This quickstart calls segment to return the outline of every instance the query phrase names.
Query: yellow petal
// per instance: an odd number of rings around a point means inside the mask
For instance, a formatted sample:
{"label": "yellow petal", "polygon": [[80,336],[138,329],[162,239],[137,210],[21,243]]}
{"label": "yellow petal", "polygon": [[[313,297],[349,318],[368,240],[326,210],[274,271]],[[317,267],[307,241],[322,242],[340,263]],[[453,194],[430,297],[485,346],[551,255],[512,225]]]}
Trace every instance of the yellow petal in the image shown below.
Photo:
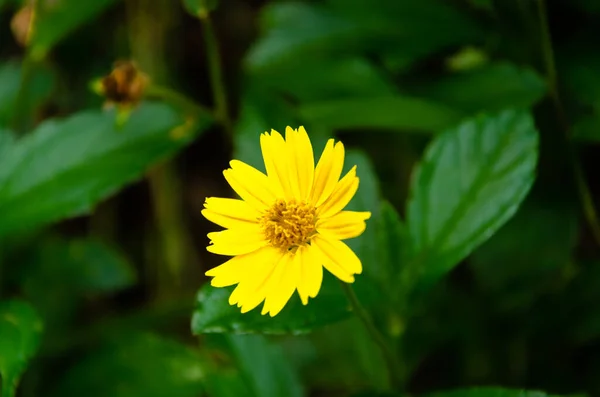
{"label": "yellow petal", "polygon": [[252,270],[244,274],[243,279],[241,277],[238,285],[229,297],[229,304],[233,305],[236,304],[245,312],[251,310],[257,306],[265,299],[266,287],[273,274],[277,264],[285,253],[283,251],[272,247],[264,247],[261,251],[248,259],[251,263]]}
{"label": "yellow petal", "polygon": [[313,254],[311,246],[300,246],[296,252],[294,265],[298,267],[299,272],[297,289],[303,304],[306,305],[309,297],[313,298],[316,297],[321,287],[323,275],[322,265],[317,256]]}
{"label": "yellow petal", "polygon": [[368,212],[342,211],[330,217],[320,220],[317,224],[317,232],[326,236],[331,239],[343,240],[356,237],[363,233],[366,227],[365,220],[369,219],[372,213]]}
{"label": "yellow petal", "polygon": [[334,145],[334,139],[329,139],[318,163],[315,170],[313,188],[311,194],[311,203],[316,206],[320,206],[330,195],[334,189],[343,169],[344,155],[344,145],[340,142]]}
{"label": "yellow petal", "polygon": [[360,274],[362,271],[362,265],[359,259],[349,247],[344,243],[340,241],[327,239],[317,234],[311,241],[311,244],[315,253],[320,256],[324,267],[339,279],[346,282],[354,282],[353,274]]}
{"label": "yellow petal", "polygon": [[356,165],[336,184],[335,188],[327,200],[321,206],[317,208],[317,213],[320,218],[329,218],[342,210],[350,201],[352,199],[358,188],[359,182],[359,178],[356,177]]}
{"label": "yellow petal", "polygon": [[289,127],[286,128],[286,142],[288,146],[289,157],[290,161],[289,174],[292,190],[296,199],[307,200],[312,189],[314,174],[314,156],[312,146],[306,130],[301,126],[298,130],[294,130]]}
{"label": "yellow petal", "polygon": [[258,224],[241,229],[229,229],[217,232],[207,233],[212,244],[207,247],[208,251],[216,254],[232,256],[246,254],[265,246],[268,244]]}
{"label": "yellow petal", "polygon": [[274,190],[267,176],[254,168],[238,160],[232,160],[230,163],[231,168],[223,172],[226,179],[237,194],[257,210],[261,211],[270,206],[275,201],[276,197],[273,191]]}
{"label": "yellow petal", "polygon": [[248,279],[261,270],[261,266],[268,262],[269,260],[278,250],[270,246],[266,246],[250,253],[236,256],[224,263],[211,269],[204,274],[212,278],[211,285],[215,287],[224,287],[236,284]]}
{"label": "yellow petal", "polygon": [[260,140],[261,148],[267,174],[273,185],[276,190],[275,193],[286,199],[291,199],[293,196],[288,175],[288,166],[289,158],[287,145],[280,133],[271,129],[271,136],[267,133],[261,135]]}
{"label": "yellow petal", "polygon": [[245,201],[236,199],[211,197],[206,199],[204,205],[205,209],[201,213],[205,218],[214,223],[225,228],[239,228],[251,225],[257,223],[260,213],[257,211]]}
{"label": "yellow petal", "polygon": [[279,262],[266,288],[266,299],[261,314],[267,313],[272,317],[279,313],[292,296],[297,284],[297,272],[293,266],[294,253],[286,253]]}

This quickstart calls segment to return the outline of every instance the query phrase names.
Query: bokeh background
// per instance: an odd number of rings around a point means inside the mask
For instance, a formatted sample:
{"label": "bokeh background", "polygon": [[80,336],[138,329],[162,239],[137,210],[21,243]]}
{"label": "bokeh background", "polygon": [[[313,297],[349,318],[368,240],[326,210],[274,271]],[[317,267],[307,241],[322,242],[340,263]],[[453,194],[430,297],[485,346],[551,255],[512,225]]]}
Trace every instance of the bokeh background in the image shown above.
{"label": "bokeh background", "polygon": [[[289,1],[227,0],[201,2],[168,0],[0,0],[0,130],[9,130],[28,144],[0,146],[0,290],[3,298],[29,302],[43,326],[38,347],[21,378],[18,396],[244,396],[257,397],[378,395],[386,389],[386,367],[379,352],[358,320],[322,305],[318,324],[307,334],[289,324],[290,335],[232,334],[240,324],[222,317],[191,330],[191,318],[198,306],[196,294],[208,282],[203,273],[223,260],[206,252],[207,233],[216,229],[199,214],[206,196],[233,196],[221,174],[233,157],[260,167],[259,134],[304,124],[319,154],[329,136],[342,140],[361,171],[362,210],[374,194],[385,199],[404,219],[411,174],[428,143],[440,133],[475,115],[517,108],[532,112],[541,138],[536,183],[514,216],[417,301],[409,318],[377,317],[379,327],[402,337],[405,393],[416,394],[476,386],[542,390],[548,393],[600,395],[600,231],[593,208],[599,193],[597,143],[600,139],[600,2],[593,0],[360,0]],[[117,98],[101,88],[118,61],[132,60],[148,80],[139,93],[124,81],[126,94]],[[0,370],[5,384],[16,368],[7,357],[16,345],[28,339],[0,326]],[[58,130],[56,139],[34,139],[41,125]],[[49,178],[30,183],[28,177],[49,171]],[[169,140],[152,135],[155,131],[170,131]],[[111,124],[120,117],[125,128]],[[33,32],[28,33],[34,8]],[[26,367],[24,356],[16,367]]]}

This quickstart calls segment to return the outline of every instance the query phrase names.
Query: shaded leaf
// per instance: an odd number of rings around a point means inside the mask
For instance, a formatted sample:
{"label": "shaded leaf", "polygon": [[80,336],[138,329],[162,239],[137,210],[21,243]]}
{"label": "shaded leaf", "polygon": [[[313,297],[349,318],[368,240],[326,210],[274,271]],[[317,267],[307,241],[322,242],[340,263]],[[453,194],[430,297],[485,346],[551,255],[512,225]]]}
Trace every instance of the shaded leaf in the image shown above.
{"label": "shaded leaf", "polygon": [[520,68],[505,62],[500,62],[480,67],[471,71],[456,73],[437,81],[418,85],[417,94],[445,105],[468,112],[489,111],[499,111],[509,107],[529,108],[542,98],[546,91],[546,84],[540,76],[530,69]]}
{"label": "shaded leaf", "polygon": [[18,382],[27,365],[29,360],[33,357],[39,345],[42,331],[42,323],[36,312],[29,304],[22,301],[14,300],[10,301],[5,301],[0,303],[0,374],[2,377],[2,391],[1,395],[4,397],[14,397]]}
{"label": "shaded leaf", "polygon": [[530,391],[515,389],[508,389],[493,387],[477,387],[479,388],[462,389],[424,394],[423,397],[549,397],[550,395],[540,391]]}
{"label": "shaded leaf", "polygon": [[514,214],[529,190],[534,180],[538,153],[538,136],[532,117],[523,111],[508,110],[494,116],[481,116],[467,121],[435,138],[426,151],[423,159],[413,174],[410,196],[407,208],[407,221],[415,252],[413,267],[420,269],[423,283],[428,284],[443,276],[488,238]]}
{"label": "shaded leaf", "polygon": [[260,335],[228,335],[227,338],[233,354],[236,358],[240,368],[249,380],[256,397],[276,397],[280,396],[301,397],[305,395],[300,379],[283,354],[282,350],[278,345],[271,343],[264,337]]}
{"label": "shaded leaf", "polygon": [[184,122],[180,116],[166,105],[148,103],[135,110],[122,130],[115,128],[115,112],[86,111],[63,120],[53,120],[42,123],[34,132],[18,141],[9,155],[0,160],[0,210],[3,214],[0,224],[0,235],[33,228],[64,218],[83,214],[89,211],[94,204],[114,193],[124,185],[140,177],[149,166],[171,155],[188,143],[192,136],[182,139],[173,137],[170,131]]}
{"label": "shaded leaf", "polygon": [[460,121],[463,115],[459,112],[439,104],[416,98],[397,96],[384,96],[382,97],[369,97],[353,99],[343,99],[310,103],[299,108],[300,115],[309,122],[333,129],[372,128],[395,130],[405,130],[423,132],[431,132],[446,128]]}
{"label": "shaded leaf", "polygon": [[40,12],[36,19],[35,30],[30,43],[32,56],[38,59],[43,58],[52,47],[77,28],[96,17],[110,6],[116,3],[116,0],[96,0],[92,1],[64,0],[57,1],[53,0],[41,1],[40,7]]}
{"label": "shaded leaf", "polygon": [[[8,126],[15,111],[15,106],[21,83],[21,67],[19,62],[13,61],[0,65],[0,128]],[[55,83],[55,75],[45,68],[35,68],[32,72],[26,95],[25,108],[24,112],[28,115],[32,115],[38,106],[50,97]]]}
{"label": "shaded leaf", "polygon": [[124,336],[117,340],[107,343],[68,370],[53,395],[58,396],[68,396],[85,395],[91,397],[111,396],[116,397],[165,397],[197,397],[203,394],[203,383],[207,377],[206,369],[201,356],[195,351],[177,342],[149,334],[133,334]]}

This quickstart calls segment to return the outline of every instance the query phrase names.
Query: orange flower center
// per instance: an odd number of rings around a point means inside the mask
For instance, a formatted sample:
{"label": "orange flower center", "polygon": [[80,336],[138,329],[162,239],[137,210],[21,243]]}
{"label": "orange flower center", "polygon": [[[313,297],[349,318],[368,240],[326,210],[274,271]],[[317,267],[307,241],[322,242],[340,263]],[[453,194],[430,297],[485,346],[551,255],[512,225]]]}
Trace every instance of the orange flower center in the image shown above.
{"label": "orange flower center", "polygon": [[316,208],[304,202],[297,202],[294,200],[287,201],[278,199],[270,209],[265,212],[260,221],[265,237],[271,245],[278,248],[291,249],[306,244],[315,233],[316,227]]}

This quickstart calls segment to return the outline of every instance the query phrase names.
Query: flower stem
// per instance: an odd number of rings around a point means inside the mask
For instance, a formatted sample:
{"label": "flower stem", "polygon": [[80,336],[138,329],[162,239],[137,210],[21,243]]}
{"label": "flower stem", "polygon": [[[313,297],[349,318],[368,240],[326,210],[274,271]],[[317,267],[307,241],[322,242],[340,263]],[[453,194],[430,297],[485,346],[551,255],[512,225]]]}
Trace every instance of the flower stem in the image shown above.
{"label": "flower stem", "polygon": [[231,118],[229,112],[227,96],[227,92],[224,81],[222,70],[222,62],[219,47],[209,10],[205,10],[197,15],[202,24],[208,62],[209,73],[212,89],[215,108],[215,117],[223,126],[228,140],[232,143],[233,139],[233,127]]}
{"label": "flower stem", "polygon": [[154,84],[150,84],[145,93],[146,97],[153,98],[157,98],[163,100],[181,108],[183,110],[188,113],[198,117],[206,116],[213,117],[212,111],[204,106],[199,104],[182,94],[174,90],[167,87]]}
{"label": "flower stem", "polygon": [[557,80],[557,71],[555,62],[555,58],[548,21],[545,0],[536,0],[540,31],[543,59],[546,71],[547,82],[549,87],[550,95],[554,105],[558,121],[562,126],[566,138],[568,142],[568,153],[578,193],[584,216],[595,240],[596,244],[600,246],[600,223],[598,219],[598,214],[590,191],[586,181],[583,168],[571,141],[570,127],[559,95]]}
{"label": "flower stem", "polygon": [[396,355],[389,345],[385,338],[376,327],[370,315],[360,303],[352,287],[347,283],[341,282],[344,291],[355,314],[363,324],[373,340],[379,347],[386,363],[388,368],[390,382],[394,389],[401,390],[404,384],[402,367]]}

